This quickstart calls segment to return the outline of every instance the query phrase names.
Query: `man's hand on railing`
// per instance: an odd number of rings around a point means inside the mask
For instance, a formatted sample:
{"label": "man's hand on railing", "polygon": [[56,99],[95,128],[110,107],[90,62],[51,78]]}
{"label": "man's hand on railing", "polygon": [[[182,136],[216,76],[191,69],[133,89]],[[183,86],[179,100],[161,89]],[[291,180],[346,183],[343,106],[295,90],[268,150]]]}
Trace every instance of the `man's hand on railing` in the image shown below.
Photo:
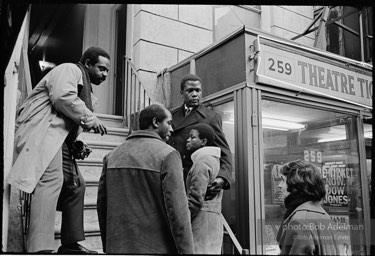
{"label": "man's hand on railing", "polygon": [[95,133],[101,133],[102,137],[105,134],[107,134],[107,130],[105,126],[99,121],[93,125],[92,129],[93,129]]}
{"label": "man's hand on railing", "polygon": [[105,126],[102,123],[95,115],[90,115],[92,116],[86,116],[83,118],[81,118],[81,125],[84,130],[88,131],[92,129],[93,129],[95,133],[101,133],[102,137],[105,134],[107,134],[107,130]]}

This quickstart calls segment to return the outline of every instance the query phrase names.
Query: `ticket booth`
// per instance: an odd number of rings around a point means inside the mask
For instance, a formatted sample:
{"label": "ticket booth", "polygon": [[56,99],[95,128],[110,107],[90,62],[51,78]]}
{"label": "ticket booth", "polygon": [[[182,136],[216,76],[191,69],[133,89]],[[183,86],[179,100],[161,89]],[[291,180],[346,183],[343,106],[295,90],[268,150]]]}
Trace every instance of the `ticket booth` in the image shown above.
{"label": "ticket booth", "polygon": [[[347,255],[362,254],[369,254],[370,238],[370,211],[369,204],[371,168],[372,110],[373,87],[372,82],[372,65],[360,62],[317,49],[308,47],[255,30],[245,28],[236,32],[220,42],[167,69],[171,88],[170,108],[178,107],[183,103],[180,94],[180,79],[192,71],[202,78],[204,103],[222,115],[224,131],[232,152],[234,166],[232,173],[234,181],[230,190],[224,193],[223,206],[223,213],[243,248],[248,248],[251,254],[279,254],[276,234],[286,209],[283,204],[278,186],[280,179],[279,167],[288,161],[300,159],[314,163],[320,169],[327,187],[327,194],[322,203],[325,208],[337,225],[337,235],[342,237]],[[224,236],[224,253],[237,253],[229,238]]]}

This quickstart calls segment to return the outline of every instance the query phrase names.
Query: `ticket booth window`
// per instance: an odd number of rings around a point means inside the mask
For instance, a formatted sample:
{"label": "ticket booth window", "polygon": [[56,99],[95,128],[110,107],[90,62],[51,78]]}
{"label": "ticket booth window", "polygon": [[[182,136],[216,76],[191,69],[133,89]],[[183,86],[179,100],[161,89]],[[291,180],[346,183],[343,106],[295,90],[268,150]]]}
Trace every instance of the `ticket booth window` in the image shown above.
{"label": "ticket booth window", "polygon": [[343,236],[340,241],[344,244],[347,255],[365,253],[365,241],[363,219],[363,205],[360,162],[359,161],[359,153],[357,117],[349,114],[317,109],[268,100],[262,100],[261,106],[262,110],[263,143],[264,153],[264,195],[265,217],[264,250],[265,254],[279,254],[279,249],[276,240],[278,229],[286,209],[278,185],[281,179],[279,170],[282,165],[290,161],[299,159],[314,163],[321,172],[327,191],[326,197],[322,201],[323,206],[337,225],[348,227],[343,230],[337,230],[337,235]]}

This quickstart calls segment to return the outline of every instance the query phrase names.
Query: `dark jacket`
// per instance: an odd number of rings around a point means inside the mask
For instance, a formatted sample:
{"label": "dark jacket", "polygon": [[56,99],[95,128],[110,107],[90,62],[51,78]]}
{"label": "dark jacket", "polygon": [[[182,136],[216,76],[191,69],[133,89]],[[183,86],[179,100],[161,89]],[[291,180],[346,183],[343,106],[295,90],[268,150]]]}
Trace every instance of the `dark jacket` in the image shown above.
{"label": "dark jacket", "polygon": [[192,165],[191,159],[186,149],[186,143],[192,126],[199,123],[205,123],[210,125],[214,129],[216,136],[213,145],[221,149],[220,166],[218,177],[222,177],[228,181],[228,186],[224,188],[228,189],[233,180],[231,175],[232,167],[232,158],[230,149],[222,129],[222,119],[220,115],[212,110],[210,110],[202,105],[195,109],[185,118],[184,113],[184,104],[182,106],[176,109],[172,110],[173,128],[173,133],[169,140],[169,144],[175,148],[181,155],[184,171],[184,177],[185,179]]}
{"label": "dark jacket", "polygon": [[162,254],[193,253],[193,241],[188,204],[183,182],[181,160],[178,152],[161,140],[160,136],[153,132],[147,131],[134,131],[124,143],[105,156],[103,163],[103,170],[100,178],[98,192],[97,207],[104,252],[109,253],[134,254]]}
{"label": "dark jacket", "polygon": [[316,202],[309,201],[302,204],[295,209],[287,219],[285,219],[280,227],[277,238],[281,251],[280,255],[343,255],[343,241],[341,241],[335,236],[334,223],[330,217],[320,204]]}

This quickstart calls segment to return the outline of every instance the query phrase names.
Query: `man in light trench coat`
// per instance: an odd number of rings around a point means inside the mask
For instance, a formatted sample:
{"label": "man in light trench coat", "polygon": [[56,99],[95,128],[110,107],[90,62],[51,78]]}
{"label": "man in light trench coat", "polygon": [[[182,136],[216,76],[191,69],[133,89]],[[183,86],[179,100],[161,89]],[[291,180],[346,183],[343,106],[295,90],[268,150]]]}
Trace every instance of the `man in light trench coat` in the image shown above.
{"label": "man in light trench coat", "polygon": [[[93,113],[92,91],[91,84],[100,85],[106,78],[109,70],[110,58],[107,52],[98,47],[89,47],[82,56],[79,64],[65,63],[54,68],[42,78],[17,112],[14,154],[14,162],[7,181],[11,184],[12,196],[17,189],[28,193],[32,193],[29,229],[27,235],[26,251],[30,253],[35,252],[46,253],[55,250],[54,231],[55,218],[57,206],[62,212],[61,241],[62,245],[59,249],[59,253],[94,253],[76,242],[85,240],[83,228],[83,203],[85,191],[85,184],[76,163],[69,154],[72,143],[83,129],[91,130],[102,135],[107,132],[105,127]],[[8,238],[12,238],[11,231]]]}

